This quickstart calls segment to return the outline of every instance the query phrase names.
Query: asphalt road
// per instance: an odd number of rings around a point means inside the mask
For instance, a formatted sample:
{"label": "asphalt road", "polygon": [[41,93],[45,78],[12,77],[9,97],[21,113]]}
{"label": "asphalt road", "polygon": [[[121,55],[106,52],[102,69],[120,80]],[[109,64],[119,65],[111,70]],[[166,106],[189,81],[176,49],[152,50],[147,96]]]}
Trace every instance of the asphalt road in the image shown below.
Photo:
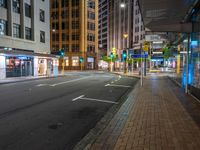
{"label": "asphalt road", "polygon": [[116,75],[105,73],[85,73],[69,73],[64,77],[53,78],[6,84],[0,85],[0,150],[63,150],[65,149],[70,150],[88,133],[105,114],[112,105],[117,105],[120,98],[126,91],[134,86],[137,80],[133,78],[123,77]]}

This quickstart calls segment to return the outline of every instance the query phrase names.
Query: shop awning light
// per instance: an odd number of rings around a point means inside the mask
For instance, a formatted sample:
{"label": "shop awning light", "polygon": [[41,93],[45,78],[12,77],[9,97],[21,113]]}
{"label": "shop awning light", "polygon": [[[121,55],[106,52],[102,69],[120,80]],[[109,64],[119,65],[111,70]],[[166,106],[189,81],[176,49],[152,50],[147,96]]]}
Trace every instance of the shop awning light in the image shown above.
{"label": "shop awning light", "polygon": [[164,42],[162,41],[153,41],[153,44],[162,44]]}
{"label": "shop awning light", "polygon": [[164,52],[153,52],[153,54],[162,54]]}

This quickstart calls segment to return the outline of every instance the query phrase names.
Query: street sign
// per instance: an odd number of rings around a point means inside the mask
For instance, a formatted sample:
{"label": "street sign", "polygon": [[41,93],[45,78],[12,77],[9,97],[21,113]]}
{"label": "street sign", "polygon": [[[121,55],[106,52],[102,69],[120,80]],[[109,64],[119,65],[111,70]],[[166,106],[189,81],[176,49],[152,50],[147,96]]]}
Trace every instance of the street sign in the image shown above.
{"label": "street sign", "polygon": [[148,54],[142,54],[142,57],[141,56],[141,54],[135,54],[131,55],[131,59],[132,58],[147,58],[148,56]]}

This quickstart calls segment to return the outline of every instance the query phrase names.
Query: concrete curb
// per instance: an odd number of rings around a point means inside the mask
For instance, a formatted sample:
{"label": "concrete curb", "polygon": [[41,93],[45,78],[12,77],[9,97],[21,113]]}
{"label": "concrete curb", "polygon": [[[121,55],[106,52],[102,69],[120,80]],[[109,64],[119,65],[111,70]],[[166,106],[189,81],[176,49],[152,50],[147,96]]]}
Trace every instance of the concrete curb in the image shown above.
{"label": "concrete curb", "polygon": [[135,75],[128,75],[122,74],[115,72],[110,72],[108,73],[119,75],[128,77],[132,77],[140,79],[140,77]]}
{"label": "concrete curb", "polygon": [[81,150],[79,149],[85,150],[89,150],[94,142],[97,140],[98,136],[102,135],[101,134],[113,118],[115,115],[119,110],[127,99],[132,96],[130,95],[133,94],[135,90],[135,87],[139,84],[138,80],[134,86],[130,89],[125,92],[120,98],[118,102],[119,102],[119,105],[113,105],[108,111],[101,119],[99,122],[97,122],[96,126],[92,129],[89,132],[80,142],[78,142],[73,149],[74,150]]}
{"label": "concrete curb", "polygon": [[25,79],[13,81],[1,82],[0,81],[0,85],[7,84],[15,83],[22,82],[31,81],[43,79],[54,78],[67,76],[65,75],[57,75],[59,76],[54,76],[46,77],[48,76],[44,77],[35,78]]}

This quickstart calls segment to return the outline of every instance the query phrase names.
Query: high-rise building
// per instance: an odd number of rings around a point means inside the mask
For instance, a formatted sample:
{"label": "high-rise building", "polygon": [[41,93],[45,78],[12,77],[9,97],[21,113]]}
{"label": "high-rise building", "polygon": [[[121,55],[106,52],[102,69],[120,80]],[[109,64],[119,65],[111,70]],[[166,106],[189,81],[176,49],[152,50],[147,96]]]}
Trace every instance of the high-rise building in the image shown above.
{"label": "high-rise building", "polygon": [[107,48],[107,55],[109,55],[112,50],[115,49],[118,56],[118,58],[120,58],[123,50],[128,49],[130,49],[136,53],[140,48],[140,42],[141,44],[144,40],[145,35],[144,28],[140,11],[137,0],[99,0],[99,44],[101,44],[103,48]]}
{"label": "high-rise building", "polygon": [[[51,50],[53,54],[61,50],[65,52],[65,56],[60,61],[60,66],[67,70],[78,70],[82,68],[85,69],[95,69],[97,66],[98,59],[97,55],[98,51],[98,1],[94,0],[51,0],[51,29],[50,28],[51,34]],[[83,62],[80,62],[82,57]]]}
{"label": "high-rise building", "polygon": [[100,56],[104,56],[107,55],[108,45],[108,0],[99,0],[99,24],[98,22],[99,26],[99,52]]}
{"label": "high-rise building", "polygon": [[50,56],[50,42],[49,5],[49,1],[47,0],[1,0],[0,3],[0,55],[1,59],[0,64],[0,78],[12,77],[25,76],[30,76],[45,75],[50,74],[49,70],[54,62],[52,56]]}

